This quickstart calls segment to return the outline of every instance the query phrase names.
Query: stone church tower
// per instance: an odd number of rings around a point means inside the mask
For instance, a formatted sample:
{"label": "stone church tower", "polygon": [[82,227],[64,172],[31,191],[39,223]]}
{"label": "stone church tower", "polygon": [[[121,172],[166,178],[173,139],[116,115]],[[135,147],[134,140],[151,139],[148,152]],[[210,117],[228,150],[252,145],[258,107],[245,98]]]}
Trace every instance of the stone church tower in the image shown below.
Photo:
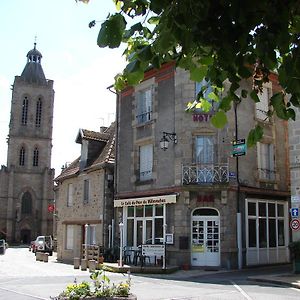
{"label": "stone church tower", "polygon": [[16,76],[12,89],[11,112],[9,128],[7,166],[1,166],[0,175],[0,237],[4,238],[10,243],[28,243],[39,235],[47,235],[52,234],[53,226],[53,214],[48,212],[48,206],[54,202],[53,185],[54,171],[51,167],[52,134],[53,120],[54,93],[52,80],[47,80],[44,74],[41,63],[42,55],[36,48],[36,42],[34,48],[27,53],[27,62],[21,76]]}

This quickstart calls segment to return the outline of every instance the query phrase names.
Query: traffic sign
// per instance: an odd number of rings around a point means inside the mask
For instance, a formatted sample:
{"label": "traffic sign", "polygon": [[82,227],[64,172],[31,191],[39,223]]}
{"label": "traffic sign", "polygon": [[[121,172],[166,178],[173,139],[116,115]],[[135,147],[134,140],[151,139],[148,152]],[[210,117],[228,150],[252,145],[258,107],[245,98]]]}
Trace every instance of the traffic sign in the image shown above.
{"label": "traffic sign", "polygon": [[290,211],[292,219],[293,218],[297,218],[299,215],[299,209],[297,208],[291,208]]}
{"label": "traffic sign", "polygon": [[290,224],[290,228],[295,231],[299,230],[300,228],[300,223],[299,219],[294,219],[292,220],[291,220]]}

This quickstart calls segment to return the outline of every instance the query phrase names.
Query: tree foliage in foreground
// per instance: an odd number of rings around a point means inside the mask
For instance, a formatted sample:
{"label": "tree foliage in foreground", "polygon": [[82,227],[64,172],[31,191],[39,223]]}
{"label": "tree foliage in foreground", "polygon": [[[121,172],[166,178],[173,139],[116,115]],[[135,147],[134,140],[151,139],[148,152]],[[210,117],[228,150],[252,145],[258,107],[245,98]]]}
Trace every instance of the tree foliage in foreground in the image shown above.
{"label": "tree foliage in foreground", "polygon": [[[250,95],[254,102],[259,102],[258,94],[262,91],[263,83],[268,82],[270,73],[276,71],[282,90],[271,96],[268,117],[274,113],[283,120],[295,119],[295,113],[294,108],[300,106],[300,63],[299,50],[300,16],[300,2],[296,0],[218,0],[214,1],[197,0],[113,0],[116,5],[116,13],[110,14],[102,24],[99,33],[97,42],[100,47],[115,48],[126,42],[127,46],[124,53],[128,63],[122,74],[116,76],[115,86],[119,91],[127,85],[136,85],[143,79],[144,73],[149,67],[159,68],[164,62],[175,61],[176,65],[189,71],[191,79],[195,81],[208,80],[212,85],[214,89],[209,98],[220,101],[218,114],[214,118],[215,123],[218,127],[226,125],[226,113],[231,107],[233,102],[245,101],[248,96],[249,92],[245,90],[240,91],[239,84],[242,79],[248,79],[252,77],[253,85]],[[262,135],[262,128],[258,126],[249,134],[248,143],[253,145]],[[198,107],[208,107],[201,91],[195,102],[189,104],[189,110]],[[224,98],[219,97],[225,79],[229,80],[231,84],[228,94]],[[95,26],[95,21],[91,21],[90,27]],[[87,3],[90,0],[79,0]]]}

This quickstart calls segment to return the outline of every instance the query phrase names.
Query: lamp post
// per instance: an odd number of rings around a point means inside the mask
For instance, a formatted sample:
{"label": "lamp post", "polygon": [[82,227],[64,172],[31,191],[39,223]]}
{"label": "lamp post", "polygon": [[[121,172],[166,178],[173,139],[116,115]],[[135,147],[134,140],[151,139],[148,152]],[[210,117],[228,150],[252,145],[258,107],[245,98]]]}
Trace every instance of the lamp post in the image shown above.
{"label": "lamp post", "polygon": [[166,236],[167,224],[165,223],[164,222],[163,229],[164,245],[164,249],[163,264],[163,268],[165,271],[166,267]]}
{"label": "lamp post", "polygon": [[123,265],[123,229],[124,225],[121,221],[121,223],[119,223],[120,237],[120,250],[119,265],[121,268]]}
{"label": "lamp post", "polygon": [[108,239],[109,237],[108,245],[109,250],[111,247],[111,237],[112,231],[112,227],[111,223],[108,227],[109,234]]}
{"label": "lamp post", "polygon": [[[242,237],[241,226],[242,228],[241,216],[239,199],[240,195],[240,191],[239,170],[239,158],[240,157],[236,156],[236,181],[237,185],[236,204],[237,212],[236,219],[237,239],[238,259],[238,269],[242,269]],[[237,107],[240,102],[240,100],[233,101],[235,102],[234,103],[235,131],[235,139],[237,142],[238,138],[238,126],[237,111]]]}

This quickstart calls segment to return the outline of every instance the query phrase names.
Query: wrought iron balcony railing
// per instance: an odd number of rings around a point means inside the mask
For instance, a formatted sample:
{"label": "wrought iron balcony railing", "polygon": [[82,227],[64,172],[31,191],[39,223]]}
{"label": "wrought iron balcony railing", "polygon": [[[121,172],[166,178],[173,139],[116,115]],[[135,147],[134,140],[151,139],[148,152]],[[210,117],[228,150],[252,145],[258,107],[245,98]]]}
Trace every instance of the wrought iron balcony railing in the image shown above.
{"label": "wrought iron balcony railing", "polygon": [[183,185],[192,184],[218,184],[230,182],[229,181],[228,163],[223,163],[219,164],[191,164],[182,166],[182,181]]}
{"label": "wrought iron balcony railing", "polygon": [[267,180],[274,181],[276,180],[276,171],[267,169],[259,168],[258,167],[259,179],[263,180]]}

